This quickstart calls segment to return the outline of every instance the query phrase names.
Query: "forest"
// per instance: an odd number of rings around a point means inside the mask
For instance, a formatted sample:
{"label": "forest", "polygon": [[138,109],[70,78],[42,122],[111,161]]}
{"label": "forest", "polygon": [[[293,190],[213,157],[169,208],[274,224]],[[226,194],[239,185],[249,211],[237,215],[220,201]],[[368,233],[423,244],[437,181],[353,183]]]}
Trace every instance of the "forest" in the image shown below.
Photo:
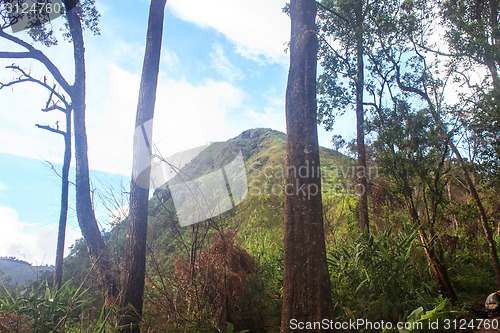
{"label": "forest", "polygon": [[[0,332],[385,332],[492,332],[500,329],[500,316],[485,311],[485,297],[500,289],[500,264],[497,251],[500,240],[500,20],[498,0],[292,0],[282,9],[291,21],[291,37],[286,51],[290,58],[285,104],[286,134],[270,128],[251,128],[224,142],[213,142],[175,172],[175,177],[156,185],[154,158],[168,164],[168,160],[156,154],[151,139],[160,64],[166,0],[151,0],[135,124],[132,175],[128,189],[109,190],[110,197],[126,196],[129,208],[127,217],[112,222],[112,228],[102,231],[95,216],[90,181],[86,126],[86,70],[84,36],[99,35],[99,15],[94,0],[62,0],[65,35],[73,51],[74,77],[67,77],[36,45],[60,47],[48,21],[56,1],[34,1],[46,9],[20,13],[24,0],[2,0],[0,7],[0,39],[12,44],[12,50],[0,50],[0,59],[10,59],[14,64],[0,70],[12,72],[12,81],[0,83],[0,90],[31,83],[44,89],[48,98],[43,111],[62,113],[66,121],[62,126],[36,125],[65,139],[64,163],[59,173],[62,187],[56,265],[37,280],[12,289],[5,284],[0,289]],[[75,209],[82,236],[63,257],[70,186],[76,187]],[[184,197],[195,196],[194,204],[181,212],[178,188],[216,176],[221,177],[222,187],[210,182],[200,193],[183,193]],[[348,141],[334,132],[337,119],[351,113],[356,120],[356,139]],[[39,78],[15,62],[23,58],[41,64],[50,75]],[[220,190],[227,196],[224,206],[199,217],[197,207],[215,199],[221,205]],[[331,149],[318,146],[318,126],[331,132]],[[31,40],[23,40],[11,30],[25,28]],[[70,161],[75,162],[75,179],[70,179]],[[243,168],[231,174],[241,157]],[[243,180],[245,189],[235,187]]]}

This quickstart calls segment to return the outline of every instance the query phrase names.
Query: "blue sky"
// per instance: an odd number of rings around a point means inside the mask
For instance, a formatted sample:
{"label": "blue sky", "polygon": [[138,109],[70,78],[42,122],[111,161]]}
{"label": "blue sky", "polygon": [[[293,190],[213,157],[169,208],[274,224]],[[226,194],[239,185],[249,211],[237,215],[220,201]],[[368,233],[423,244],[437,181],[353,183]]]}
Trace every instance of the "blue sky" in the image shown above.
{"label": "blue sky", "polygon": [[[289,37],[290,23],[288,17],[280,11],[286,0],[168,0],[166,10],[161,65],[154,122],[153,139],[161,154],[165,156],[214,141],[226,140],[249,128],[269,127],[285,132],[284,105],[289,56],[284,52]],[[96,206],[98,218],[106,229],[111,210],[104,207],[100,198],[107,193],[107,188],[113,187],[118,197],[121,183],[126,187],[131,174],[132,142],[141,68],[143,59],[149,2],[144,0],[95,0],[101,15],[101,36],[86,33],[87,81],[87,123],[90,165],[96,193]],[[0,90],[0,222],[4,231],[0,235],[0,255],[13,255],[32,262],[54,264],[59,206],[59,179],[42,160],[52,161],[58,169],[63,152],[62,137],[35,128],[34,123],[53,125],[57,121],[63,122],[61,115],[40,112],[47,98],[46,92],[31,85]],[[61,39],[59,45],[48,49],[40,47],[61,69],[64,75],[72,82],[72,46]],[[74,211],[70,209],[67,242],[68,247],[80,235]],[[353,120],[346,118],[337,126],[336,133],[350,139],[354,137]],[[41,77],[47,74],[39,64],[24,60],[14,62],[30,71],[34,76]],[[8,81],[14,74],[5,68],[11,61],[0,61],[0,82]],[[329,147],[331,134],[320,130],[320,144]],[[8,42],[0,40],[0,51],[18,50]],[[52,22],[56,30],[62,23],[62,18]],[[26,35],[19,33],[19,37],[26,39]]]}

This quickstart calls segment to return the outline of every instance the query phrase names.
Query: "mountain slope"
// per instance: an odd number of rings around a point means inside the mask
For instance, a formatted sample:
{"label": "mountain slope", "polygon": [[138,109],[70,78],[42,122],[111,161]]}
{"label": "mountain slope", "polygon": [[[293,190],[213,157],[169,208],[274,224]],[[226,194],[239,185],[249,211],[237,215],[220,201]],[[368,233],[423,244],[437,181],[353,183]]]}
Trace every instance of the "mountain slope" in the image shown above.
{"label": "mountain slope", "polygon": [[13,258],[0,258],[0,279],[10,287],[14,287],[20,284],[24,284],[32,280],[36,279],[44,273],[53,271],[54,267],[52,266],[33,266],[27,262]]}
{"label": "mountain slope", "polygon": [[[214,172],[222,168],[235,159],[241,151],[246,171],[248,186],[248,194],[240,204],[226,212],[207,221],[187,227],[181,227],[177,219],[175,206],[170,191],[164,188],[156,190],[149,203],[148,240],[149,251],[154,254],[156,260],[162,261],[162,266],[167,266],[173,269],[175,257],[174,253],[188,253],[193,245],[191,237],[193,230],[201,230],[204,242],[201,246],[206,246],[208,238],[218,230],[235,230],[242,241],[242,245],[253,254],[265,251],[271,246],[278,257],[281,250],[284,195],[286,144],[286,134],[275,130],[259,128],[247,130],[237,136],[224,142],[213,143],[200,153],[179,172],[183,179],[194,179]],[[324,185],[323,195],[325,206],[325,216],[331,213],[334,219],[338,221],[340,216],[346,212],[337,213],[337,208],[346,197],[327,191],[328,185],[344,182],[346,177],[340,172],[328,172],[336,170],[343,170],[352,165],[352,159],[333,150],[320,147],[321,169],[325,176],[323,180]],[[106,235],[110,252],[119,263],[123,257],[126,242],[125,238],[127,219],[116,225]],[[69,258],[65,259],[69,266],[76,268],[74,274],[80,274],[89,263],[84,243],[80,241],[75,246]],[[169,186],[180,182],[180,177],[175,177],[168,182]],[[82,267],[82,261],[87,262]]]}

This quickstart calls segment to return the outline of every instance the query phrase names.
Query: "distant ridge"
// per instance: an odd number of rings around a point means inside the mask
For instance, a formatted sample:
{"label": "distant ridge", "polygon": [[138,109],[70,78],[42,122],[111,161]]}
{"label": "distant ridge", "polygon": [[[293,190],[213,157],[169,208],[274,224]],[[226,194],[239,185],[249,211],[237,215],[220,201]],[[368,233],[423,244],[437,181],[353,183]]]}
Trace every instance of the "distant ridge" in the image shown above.
{"label": "distant ridge", "polygon": [[39,277],[46,272],[51,272],[55,267],[46,265],[44,266],[34,266],[27,262],[23,260],[18,259],[14,257],[0,257],[0,278],[7,286],[12,287],[29,282],[35,280]]}

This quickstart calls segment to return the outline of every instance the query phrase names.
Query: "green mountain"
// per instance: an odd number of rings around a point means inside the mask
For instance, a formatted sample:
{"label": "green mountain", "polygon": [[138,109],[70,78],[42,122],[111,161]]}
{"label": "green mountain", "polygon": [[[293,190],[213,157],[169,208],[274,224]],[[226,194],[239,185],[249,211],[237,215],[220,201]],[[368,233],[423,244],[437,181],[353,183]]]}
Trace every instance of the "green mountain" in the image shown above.
{"label": "green mountain", "polygon": [[[170,321],[168,313],[177,313],[175,309],[165,308],[162,302],[169,299],[180,308],[189,309],[192,286],[183,283],[196,266],[189,268],[190,262],[205,263],[207,269],[221,266],[216,262],[229,253],[235,254],[233,277],[240,276],[233,282],[237,291],[243,281],[247,280],[246,296],[241,297],[235,311],[227,321],[240,322],[240,329],[250,328],[256,332],[274,332],[274,328],[279,327],[279,306],[283,277],[283,216],[285,175],[287,171],[285,167],[286,134],[270,129],[250,129],[225,142],[213,143],[180,170],[178,176],[170,180],[166,186],[155,191],[149,203],[146,275],[146,289],[149,311],[159,322]],[[240,151],[245,167],[248,192],[245,198],[234,207],[205,221],[184,227],[180,225],[170,188],[184,180],[192,180],[212,175],[240,157]],[[349,171],[353,165],[352,159],[338,152],[321,147],[320,151],[326,235],[331,239],[346,231],[350,221],[355,221],[355,197],[342,189],[348,188],[352,177]],[[76,242],[64,264],[65,279],[72,278],[74,282],[85,281],[88,286],[97,285],[92,277],[87,277],[91,267],[84,241]],[[122,269],[126,243],[127,219],[106,232],[105,236],[110,256]],[[221,294],[207,295],[211,291],[217,293],[226,288],[210,284],[224,281],[223,277],[204,282],[204,297],[220,300]],[[216,243],[222,236],[234,240],[234,245]],[[248,309],[258,309],[258,313],[265,313],[264,317],[254,317]],[[232,185],[225,178],[228,191]]]}
{"label": "green mountain", "polygon": [[[284,180],[287,172],[293,172],[286,169],[285,164],[286,134],[275,130],[262,128],[246,130],[238,136],[227,141],[214,143],[204,150],[181,170],[178,175],[167,183],[168,187],[178,184],[187,180],[193,180],[220,170],[232,162],[241,153],[244,162],[248,187],[247,197],[238,206],[219,216],[216,220],[227,222],[227,226],[231,228],[237,227],[244,234],[254,231],[256,227],[263,227],[268,229],[281,228],[283,220],[282,211],[284,200]],[[349,171],[352,164],[352,159],[340,153],[320,146],[321,171],[323,176],[323,195],[326,199],[338,196],[344,186],[338,187],[339,184],[349,184]],[[154,235],[164,234],[165,220],[170,227],[176,224],[176,210],[169,190],[163,188],[156,191],[150,202],[150,227],[154,230]]]}
{"label": "green mountain", "polygon": [[[285,167],[286,134],[272,129],[259,128],[246,130],[236,137],[223,142],[212,143],[181,170],[178,176],[170,180],[166,185],[171,186],[187,179],[194,179],[211,173],[222,168],[235,159],[241,151],[245,167],[248,186],[248,194],[241,204],[225,213],[201,224],[233,229],[237,229],[240,237],[257,237],[260,231],[264,232],[275,241],[281,241],[281,229],[283,221],[284,187],[284,178],[287,171]],[[174,203],[170,191],[163,187],[155,192],[149,202],[148,242],[151,249],[169,253],[187,246],[180,241],[191,228],[179,226]],[[336,151],[320,146],[320,153],[325,214],[336,209],[340,199],[344,200],[346,196],[342,190],[349,187],[351,176],[349,171],[353,164],[352,159]],[[114,226],[107,235],[111,240],[109,244],[118,259],[122,258],[125,245],[126,220]],[[69,257],[76,256],[78,252],[87,252],[82,240],[76,244]]]}
{"label": "green mountain", "polygon": [[34,266],[24,261],[11,257],[0,257],[0,278],[7,286],[14,287],[20,284],[24,284],[30,281],[36,280],[40,277],[44,276],[48,273],[52,272],[54,268],[53,266]]}

